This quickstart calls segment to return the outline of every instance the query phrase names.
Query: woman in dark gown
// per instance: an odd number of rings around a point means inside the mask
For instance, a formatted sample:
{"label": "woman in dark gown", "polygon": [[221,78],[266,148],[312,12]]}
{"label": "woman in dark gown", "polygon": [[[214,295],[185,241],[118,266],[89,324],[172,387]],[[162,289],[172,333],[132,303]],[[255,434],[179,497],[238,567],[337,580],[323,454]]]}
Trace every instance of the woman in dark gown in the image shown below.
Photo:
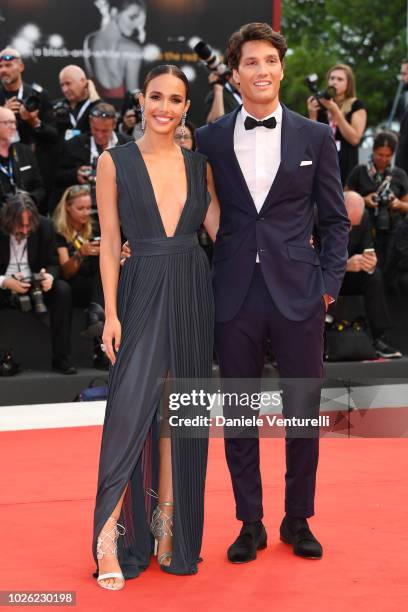
{"label": "woman in dark gown", "polygon": [[[158,66],[146,77],[141,103],[144,109],[145,131],[142,139],[108,150],[99,159],[97,180],[97,197],[101,231],[100,261],[105,301],[106,320],[103,337],[104,348],[111,363],[108,398],[103,431],[94,519],[93,550],[99,585],[114,590],[122,589],[125,578],[135,577],[149,565],[155,538],[158,545],[158,560],[162,570],[176,574],[196,574],[202,538],[204,490],[208,440],[201,430],[198,436],[182,436],[171,426],[159,441],[157,416],[165,379],[209,379],[212,373],[213,301],[208,260],[198,244],[197,233],[203,222],[213,241],[218,228],[219,208],[214,192],[212,176],[204,156],[178,147],[173,140],[175,128],[184,121],[189,106],[187,78],[175,66]],[[133,255],[125,262],[119,278],[121,242],[120,226],[130,244]]]}

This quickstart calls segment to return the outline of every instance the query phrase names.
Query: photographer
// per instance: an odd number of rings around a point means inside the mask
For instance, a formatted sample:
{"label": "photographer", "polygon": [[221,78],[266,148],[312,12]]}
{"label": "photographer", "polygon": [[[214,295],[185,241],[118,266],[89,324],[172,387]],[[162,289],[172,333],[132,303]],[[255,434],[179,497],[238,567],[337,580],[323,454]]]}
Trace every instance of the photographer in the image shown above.
{"label": "photographer", "polygon": [[86,309],[86,328],[83,335],[94,339],[93,363],[95,367],[106,369],[108,365],[108,361],[100,346],[105,318],[103,292],[99,268],[99,239],[93,237],[93,230],[91,218],[91,201],[89,185],[74,185],[66,190],[54,213],[54,223],[57,233],[57,248],[59,261],[63,276],[71,287],[73,301],[73,305]]}
{"label": "photographer", "polygon": [[75,374],[76,370],[70,359],[71,293],[68,284],[58,278],[59,270],[56,246],[56,234],[51,221],[39,215],[34,202],[27,193],[19,192],[9,198],[0,213],[0,307],[17,306],[23,310],[33,309],[38,314],[45,311],[45,307],[49,309],[52,350],[52,369],[63,374]]}
{"label": "photographer", "polygon": [[308,98],[307,106],[310,119],[329,124],[332,130],[338,150],[342,184],[345,185],[346,180],[351,171],[358,163],[358,148],[366,127],[367,115],[363,102],[356,97],[355,77],[351,68],[344,64],[337,64],[328,71],[327,76],[328,88],[332,88],[335,93],[333,98],[313,95]]}
{"label": "photographer", "polygon": [[[24,64],[18,51],[8,47],[0,52],[0,105],[6,107],[14,113],[17,121],[17,131],[15,135],[15,140],[31,147],[34,151],[45,185],[49,191],[52,180],[50,169],[53,153],[53,147],[57,141],[57,130],[48,93],[38,84],[29,85],[22,80],[22,75],[24,71]],[[40,212],[46,212],[46,202]]]}
{"label": "photographer", "polygon": [[[64,142],[59,166],[56,175],[56,189],[52,200],[56,205],[62,194],[62,190],[72,185],[95,184],[96,166],[99,156],[106,149],[127,142],[132,138],[115,133],[116,123],[116,115],[114,107],[109,104],[101,102],[94,106],[89,114],[90,132],[82,134]],[[96,210],[95,201],[93,208]]]}
{"label": "photographer", "polygon": [[345,195],[345,205],[351,225],[348,247],[349,257],[347,263],[346,272],[339,295],[363,295],[367,316],[373,336],[373,344],[378,356],[386,358],[396,358],[401,357],[401,353],[390,345],[385,335],[385,330],[391,326],[390,316],[386,305],[382,271],[377,268],[377,258],[373,247],[370,220],[364,206],[364,199],[357,193],[349,190]]}
{"label": "photographer", "polygon": [[14,114],[11,110],[4,107],[0,107],[0,210],[7,197],[15,193],[17,189],[27,191],[40,209],[45,197],[45,191],[36,160],[29,146],[19,143],[13,143],[16,132],[16,118]]}
{"label": "photographer", "polygon": [[233,80],[232,75],[228,73],[222,80],[216,73],[212,72],[209,76],[208,81],[212,88],[205,98],[204,105],[206,119],[206,123],[212,123],[221,117],[231,112],[242,104],[242,100],[239,91],[239,85]]}
{"label": "photographer", "polygon": [[122,134],[124,136],[132,137],[134,141],[142,137],[143,133],[142,126],[141,128],[142,123],[140,106],[138,97],[140,92],[138,89],[131,92],[127,91],[124,98],[121,110],[118,130],[118,134]]}
{"label": "photographer", "polygon": [[359,165],[352,171],[347,180],[346,189],[358,192],[364,199],[365,204],[369,212],[372,225],[375,231],[375,246],[380,266],[383,270],[387,263],[392,236],[396,227],[405,216],[408,211],[408,176],[401,168],[391,167],[391,161],[397,146],[397,137],[391,132],[381,132],[374,138],[373,151],[368,163]]}
{"label": "photographer", "polygon": [[89,114],[95,104],[99,102],[100,98],[92,81],[88,80],[84,72],[79,66],[73,65],[69,65],[60,71],[59,78],[60,85],[64,98],[54,101],[53,106],[53,110],[57,121],[59,136],[59,141],[68,140],[82,133],[89,132],[90,128],[89,121]]}

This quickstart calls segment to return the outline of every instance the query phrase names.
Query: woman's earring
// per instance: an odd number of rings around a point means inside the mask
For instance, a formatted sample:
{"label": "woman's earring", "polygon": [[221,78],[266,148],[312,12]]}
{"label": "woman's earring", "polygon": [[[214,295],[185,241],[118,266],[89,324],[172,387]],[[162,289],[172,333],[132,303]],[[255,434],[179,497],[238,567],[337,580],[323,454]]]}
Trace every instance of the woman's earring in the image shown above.
{"label": "woman's earring", "polygon": [[181,123],[181,135],[183,139],[185,135],[185,126],[187,115],[187,113],[183,113]]}
{"label": "woman's earring", "polygon": [[146,125],[145,116],[145,111],[144,106],[142,106],[140,107],[141,113],[141,126],[143,133],[145,130]]}

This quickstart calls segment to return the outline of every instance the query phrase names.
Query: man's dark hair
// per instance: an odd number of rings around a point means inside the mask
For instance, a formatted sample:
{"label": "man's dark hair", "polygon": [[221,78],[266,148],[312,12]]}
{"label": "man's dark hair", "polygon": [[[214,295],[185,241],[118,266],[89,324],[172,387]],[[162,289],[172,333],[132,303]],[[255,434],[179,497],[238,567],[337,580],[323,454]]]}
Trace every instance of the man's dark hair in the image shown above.
{"label": "man's dark hair", "polygon": [[22,214],[27,211],[30,215],[31,229],[34,233],[39,227],[40,219],[37,207],[34,201],[28,193],[23,191],[20,191],[13,195],[8,197],[0,212],[0,227],[1,231],[8,235],[12,235],[21,222]]}
{"label": "man's dark hair", "polygon": [[374,139],[373,146],[373,150],[374,150],[380,147],[389,147],[392,151],[394,153],[397,147],[398,143],[398,137],[394,133],[385,131],[377,134]]}
{"label": "man's dark hair", "polygon": [[287,50],[287,44],[285,38],[279,33],[273,30],[269,24],[256,22],[244,25],[237,31],[233,33],[229,40],[226,55],[226,61],[231,69],[237,69],[240,63],[242,48],[243,44],[250,41],[263,41],[271,43],[272,46],[277,49],[281,63],[282,63]]}

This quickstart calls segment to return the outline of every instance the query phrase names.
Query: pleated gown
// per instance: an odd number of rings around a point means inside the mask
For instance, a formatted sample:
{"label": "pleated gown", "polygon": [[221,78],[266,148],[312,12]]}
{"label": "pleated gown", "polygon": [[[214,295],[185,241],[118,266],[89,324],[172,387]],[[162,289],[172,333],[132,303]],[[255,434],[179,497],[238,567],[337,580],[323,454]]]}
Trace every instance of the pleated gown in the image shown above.
{"label": "pleated gown", "polygon": [[[207,190],[205,157],[182,148],[187,177],[188,195],[173,238],[166,235],[146,165],[137,144],[131,142],[109,150],[116,168],[118,207],[122,229],[131,246],[132,256],[126,260],[120,275],[118,290],[118,314],[122,327],[122,338],[115,365],[110,368],[108,397],[101,445],[97,492],[94,516],[93,555],[97,565],[96,548],[98,535],[128,484],[119,521],[125,526],[126,534],[118,540],[118,559],[125,578],[135,577],[149,565],[154,543],[149,527],[153,510],[157,502],[148,491],[158,491],[158,410],[163,391],[163,379],[167,377],[179,379],[204,379],[212,376],[214,309],[210,272],[207,257],[198,243],[197,234],[205,218],[210,198]],[[208,445],[208,438],[202,430],[199,435],[181,436],[170,426],[173,492],[173,553],[170,566],[164,570],[176,574],[195,574],[200,556],[203,525],[204,491]]]}

